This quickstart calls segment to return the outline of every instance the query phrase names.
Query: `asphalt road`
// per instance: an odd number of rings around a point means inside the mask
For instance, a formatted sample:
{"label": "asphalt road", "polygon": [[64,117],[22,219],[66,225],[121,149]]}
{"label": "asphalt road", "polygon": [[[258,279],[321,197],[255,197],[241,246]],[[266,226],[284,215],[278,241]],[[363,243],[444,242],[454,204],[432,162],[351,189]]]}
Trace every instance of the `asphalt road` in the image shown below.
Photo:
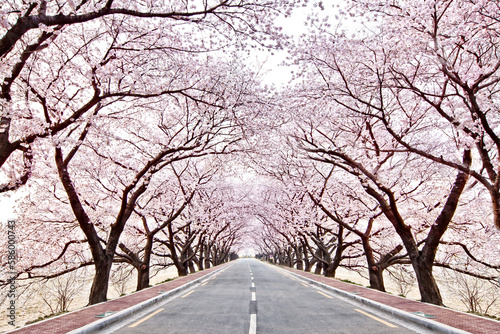
{"label": "asphalt road", "polygon": [[357,334],[368,333],[416,333],[393,319],[384,319],[384,315],[376,314],[368,308],[347,301],[333,294],[319,290],[301,282],[286,272],[269,265],[253,259],[240,259],[205,282],[148,312],[121,324],[122,328],[115,329],[106,332],[119,333],[187,333],[248,334],[261,333],[266,334],[281,333],[353,333]]}

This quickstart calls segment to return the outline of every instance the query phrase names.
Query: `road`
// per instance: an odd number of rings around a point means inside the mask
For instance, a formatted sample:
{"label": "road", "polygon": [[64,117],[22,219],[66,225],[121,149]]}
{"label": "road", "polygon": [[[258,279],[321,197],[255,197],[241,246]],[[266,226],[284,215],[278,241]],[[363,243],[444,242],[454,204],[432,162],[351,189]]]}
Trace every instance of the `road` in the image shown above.
{"label": "road", "polygon": [[169,333],[215,333],[219,334],[290,333],[359,333],[416,333],[393,319],[384,319],[384,315],[376,314],[370,309],[348,301],[328,292],[319,290],[301,282],[285,271],[253,259],[242,259],[232,263],[207,281],[187,291],[159,306],[155,309],[128,321],[120,324],[121,328],[112,328],[106,333]]}

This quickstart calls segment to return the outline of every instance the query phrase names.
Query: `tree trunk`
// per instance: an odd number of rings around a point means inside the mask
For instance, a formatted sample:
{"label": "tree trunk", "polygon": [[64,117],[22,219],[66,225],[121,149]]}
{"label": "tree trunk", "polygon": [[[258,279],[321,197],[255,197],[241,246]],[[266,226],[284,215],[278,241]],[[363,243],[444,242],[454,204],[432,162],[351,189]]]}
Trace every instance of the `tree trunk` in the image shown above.
{"label": "tree trunk", "polygon": [[325,260],[326,260],[330,263],[327,267],[325,264],[325,276],[328,277],[335,277],[336,270],[339,266],[341,262],[342,258],[342,255],[345,248],[343,242],[343,235],[344,227],[340,224],[339,227],[337,235],[337,244],[334,257],[332,261],[330,254],[324,253],[325,255]]}
{"label": "tree trunk", "polygon": [[370,287],[377,290],[385,292],[385,289],[383,277],[383,268],[377,264],[374,257],[373,250],[370,244],[369,235],[365,234],[360,236],[362,241],[362,244],[365,255],[367,261],[369,276]]}
{"label": "tree trunk", "polygon": [[141,290],[150,286],[150,262],[152,251],[154,234],[150,233],[147,237],[147,241],[144,250],[144,257],[141,263],[137,269],[138,270],[137,287],[137,291]]}
{"label": "tree trunk", "polygon": [[212,253],[212,262],[213,266],[217,266],[219,264],[218,261],[219,252],[218,252],[217,248],[214,247],[214,249]]}
{"label": "tree trunk", "polygon": [[368,265],[369,277],[370,287],[378,290],[384,292],[386,291],[385,288],[383,276],[383,269],[380,268],[380,266],[374,265],[370,266],[370,264]]}
{"label": "tree trunk", "polygon": [[[177,270],[179,278],[180,277],[185,276],[188,274],[186,264],[184,261],[184,258],[182,254],[179,256],[175,247],[176,246],[172,244],[174,243],[170,243],[166,246],[170,249],[171,258]],[[174,239],[170,237],[169,235],[170,239]]]}
{"label": "tree trunk", "polygon": [[440,293],[439,288],[434,278],[432,271],[433,267],[433,263],[426,263],[423,261],[416,261],[415,265],[412,263],[417,280],[422,302],[430,303],[437,305],[443,305],[442,298]]}
{"label": "tree trunk", "polygon": [[492,209],[493,213],[494,223],[498,230],[499,228],[500,230],[500,195],[497,184],[490,189],[490,194],[492,201]]}
{"label": "tree trunk", "polygon": [[195,265],[194,267],[194,263],[193,261],[189,261],[188,267],[189,269],[189,271],[191,274],[196,272]]}
{"label": "tree trunk", "polygon": [[0,117],[0,168],[10,156],[16,148],[9,142],[9,134],[11,119],[7,117]]}
{"label": "tree trunk", "polygon": [[302,249],[301,247],[296,247],[296,268],[299,270],[303,270],[304,268]]}
{"label": "tree trunk", "polygon": [[331,277],[331,278],[335,277],[335,273],[337,268],[334,263],[334,261],[327,266],[325,266],[324,276],[327,277]]}
{"label": "tree trunk", "polygon": [[293,267],[294,262],[294,258],[293,251],[291,247],[289,247],[286,253],[286,264],[284,264],[288,267]]}
{"label": "tree trunk", "polygon": [[317,259],[323,258],[323,253],[321,249],[319,248],[318,248],[315,253],[314,258],[315,256],[315,261],[316,265],[314,273],[319,275],[322,274],[324,266],[323,267],[323,262]]}
{"label": "tree trunk", "polygon": [[204,270],[204,264],[205,260],[204,256],[204,247],[202,246],[198,247],[200,248],[198,264],[199,270]]}
{"label": "tree trunk", "polygon": [[107,294],[109,282],[109,278],[112,264],[112,259],[106,258],[95,262],[95,273],[90,293],[89,300],[89,305],[91,305],[107,301]]}
{"label": "tree trunk", "polygon": [[323,263],[319,261],[318,260],[316,265],[315,272],[313,273],[320,275],[322,272],[323,267]]}
{"label": "tree trunk", "polygon": [[194,264],[194,263],[196,260],[194,256],[193,255],[194,252],[190,245],[186,250],[186,258],[192,258],[186,264],[186,265],[189,269],[189,273],[195,273],[196,271]]}
{"label": "tree trunk", "polygon": [[188,273],[187,268],[184,264],[180,264],[176,265],[176,266],[178,274],[179,277],[186,276],[187,276]]}
{"label": "tree trunk", "polygon": [[310,272],[311,270],[311,263],[309,259],[309,256],[307,248],[304,244],[302,247],[303,251],[303,255],[304,263],[305,266],[304,269],[306,272]]}
{"label": "tree trunk", "polygon": [[432,273],[432,269],[434,260],[433,256],[429,257],[428,262],[423,258],[409,229],[405,229],[403,233],[399,233],[405,247],[408,252],[410,260],[416,276],[421,297],[421,301],[437,305],[443,305],[441,295]]}
{"label": "tree trunk", "polygon": [[198,262],[200,272],[202,270],[204,270],[204,260],[202,257]]}
{"label": "tree trunk", "polygon": [[300,260],[297,262],[297,266],[296,266],[298,270],[304,270],[303,262],[304,261]]}
{"label": "tree trunk", "polygon": [[137,291],[139,291],[145,288],[149,287],[150,284],[149,265],[143,264],[138,269],[137,289]]}

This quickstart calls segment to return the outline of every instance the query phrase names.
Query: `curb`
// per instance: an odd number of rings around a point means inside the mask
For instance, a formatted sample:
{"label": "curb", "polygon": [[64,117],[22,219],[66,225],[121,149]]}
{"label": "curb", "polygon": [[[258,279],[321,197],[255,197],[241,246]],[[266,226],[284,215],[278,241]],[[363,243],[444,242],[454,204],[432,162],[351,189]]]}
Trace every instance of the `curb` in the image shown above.
{"label": "curb", "polygon": [[288,273],[303,281],[330,291],[347,298],[351,299],[382,311],[398,318],[402,320],[410,322],[430,330],[436,331],[447,334],[471,334],[469,332],[459,329],[428,319],[420,317],[410,313],[372,300],[347,292],[316,281],[313,279],[305,277],[293,272],[280,267],[277,268],[284,270]]}
{"label": "curb", "polygon": [[132,316],[148,307],[154,306],[156,304],[185,290],[192,286],[197,284],[209,278],[228,266],[224,266],[210,273],[185,284],[174,289],[166,292],[158,296],[145,301],[120,311],[101,320],[95,321],[89,324],[69,332],[66,334],[82,334],[93,333],[103,329]]}

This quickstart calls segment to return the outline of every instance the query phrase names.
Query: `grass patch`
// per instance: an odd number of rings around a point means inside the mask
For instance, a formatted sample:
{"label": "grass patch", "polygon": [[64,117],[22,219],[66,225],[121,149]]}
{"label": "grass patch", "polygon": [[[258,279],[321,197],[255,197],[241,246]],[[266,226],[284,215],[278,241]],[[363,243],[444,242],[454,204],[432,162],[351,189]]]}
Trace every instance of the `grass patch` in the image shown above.
{"label": "grass patch", "polygon": [[357,283],[353,282],[348,279],[342,279],[339,281],[355,285],[362,286],[364,285]]}
{"label": "grass patch", "polygon": [[467,311],[466,313],[472,314],[475,315],[482,317],[489,318],[495,320],[500,320],[500,317],[498,317],[491,315],[479,313],[480,312]]}
{"label": "grass patch", "polygon": [[69,312],[67,311],[62,311],[62,312],[50,314],[51,315],[41,316],[38,318],[37,319],[26,322],[26,326],[27,325],[39,322],[53,317],[58,316]]}
{"label": "grass patch", "polygon": [[168,279],[167,279],[163,281],[156,284],[157,285],[169,282],[170,281],[174,280],[174,278],[170,278]]}

